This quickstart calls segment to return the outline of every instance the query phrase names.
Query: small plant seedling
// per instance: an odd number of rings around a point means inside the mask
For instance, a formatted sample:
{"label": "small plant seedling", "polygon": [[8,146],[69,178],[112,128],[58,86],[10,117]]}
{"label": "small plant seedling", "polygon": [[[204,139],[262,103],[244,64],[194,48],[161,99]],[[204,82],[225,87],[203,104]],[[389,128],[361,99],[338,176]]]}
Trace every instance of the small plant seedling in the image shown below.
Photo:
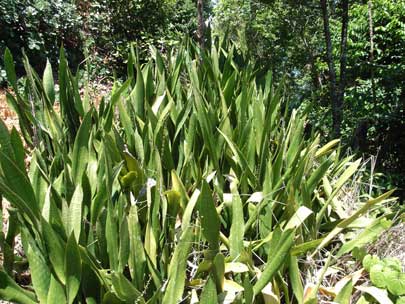
{"label": "small plant seedling", "polygon": [[369,273],[372,284],[379,288],[385,289],[397,300],[396,303],[404,303],[404,297],[400,297],[405,295],[405,274],[403,271],[403,266],[400,260],[396,258],[389,257],[382,259],[374,255],[366,255],[363,260],[363,266]]}

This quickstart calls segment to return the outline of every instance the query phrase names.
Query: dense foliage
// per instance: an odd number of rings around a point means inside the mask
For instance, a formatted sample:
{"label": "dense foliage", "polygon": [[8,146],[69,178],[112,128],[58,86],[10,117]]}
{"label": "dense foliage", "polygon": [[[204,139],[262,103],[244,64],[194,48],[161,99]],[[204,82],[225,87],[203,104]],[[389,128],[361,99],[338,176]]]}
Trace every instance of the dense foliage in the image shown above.
{"label": "dense foliage", "polygon": [[[77,13],[76,6],[73,2],[60,0],[47,1],[43,0],[0,0],[0,51],[3,55],[7,46],[13,53],[18,61],[17,71],[22,73],[23,69],[21,57],[23,51],[31,58],[35,58],[34,68],[41,71],[45,66],[46,58],[50,58],[56,64],[60,46],[64,45],[72,65],[76,66],[83,59],[82,50],[81,27],[81,18]],[[0,58],[0,85],[5,79],[5,74],[3,58]]]}
{"label": "dense foliage", "polygon": [[365,143],[359,147],[363,153],[374,153],[379,150],[379,156],[381,160],[381,169],[395,178],[397,183],[404,188],[405,156],[405,118],[405,52],[405,7],[402,1],[387,1],[379,0],[373,2],[374,40],[374,57],[371,63],[369,51],[370,46],[368,21],[362,16],[367,15],[367,6],[357,4],[352,7],[352,20],[349,29],[349,74],[347,95],[346,99],[348,106],[345,114],[346,130],[347,137],[352,135],[353,130],[359,129],[365,125],[368,131],[365,137],[359,139]]}
{"label": "dense foliage", "polygon": [[[121,76],[125,74],[125,66],[129,44],[137,42],[141,55],[144,59],[148,56],[149,46],[154,45],[161,51],[165,52],[171,47],[187,36],[195,36],[197,26],[196,15],[196,1],[192,0],[170,1],[172,0],[134,1],[96,0],[89,1],[75,0],[64,1],[58,0],[0,0],[0,51],[3,55],[6,47],[11,50],[18,62],[17,70],[18,74],[23,73],[22,58],[22,49],[31,58],[36,58],[33,68],[37,71],[43,71],[47,57],[53,63],[57,63],[59,48],[63,45],[67,56],[74,69],[86,59],[86,65],[82,65],[92,78],[112,77],[114,71]],[[0,58],[0,85],[5,83],[5,74],[3,58]],[[207,1],[204,8],[207,19],[211,10],[211,4]]]}
{"label": "dense foliage", "polygon": [[[283,86],[273,87],[271,72],[261,82],[254,65],[228,47],[218,42],[206,53],[191,44],[183,46],[165,61],[156,49],[148,62],[141,65],[132,48],[128,65],[128,78],[123,84],[115,83],[111,94],[96,107],[78,92],[78,79],[68,69],[65,54],[61,51],[59,67],[59,90],[55,89],[51,67],[48,63],[42,80],[25,61],[27,77],[24,90],[18,90],[12,55],[7,50],[5,57],[8,78],[16,95],[7,94],[8,101],[18,114],[23,137],[32,150],[27,151],[15,129],[9,132],[4,124],[0,124],[0,190],[17,212],[11,212],[8,236],[0,238],[4,256],[4,270],[0,271],[0,298],[23,303],[49,302],[74,303],[171,303],[186,302],[215,303],[224,301],[244,303],[294,302],[311,303],[316,300],[320,285],[313,286],[310,277],[303,279],[301,273],[311,272],[314,257],[323,260],[323,251],[339,245],[340,250],[323,261],[326,268],[347,252],[366,245],[392,224],[390,208],[379,213],[392,191],[375,198],[352,193],[346,198],[354,176],[360,186],[362,178],[360,162],[352,157],[341,158],[337,139],[321,147],[319,135],[305,135],[305,109],[288,113]],[[13,269],[27,264],[31,275],[30,290],[21,289],[13,280]],[[21,233],[25,256],[16,261],[12,250],[12,240],[17,232]],[[329,291],[332,299],[350,299],[353,286],[350,282],[345,288]],[[25,168],[25,156],[30,155],[29,173]],[[53,109],[56,101],[60,102],[60,112]]]}
{"label": "dense foliage", "polygon": [[97,69],[98,75],[111,75],[114,69],[122,72],[129,44],[136,41],[141,49],[149,48],[148,45],[159,45],[164,48],[164,40],[167,34],[166,30],[169,24],[167,16],[167,11],[170,7],[169,3],[162,1],[134,1],[94,0],[96,1],[84,2],[82,6],[86,17],[86,33],[88,36],[86,40],[87,46],[92,57],[91,63],[93,67]]}
{"label": "dense foliage", "polygon": [[221,36],[226,36],[232,40],[254,60],[265,68],[272,70],[275,77],[280,78],[287,74],[287,82],[292,89],[290,94],[294,94],[294,102],[299,103],[312,96],[313,88],[318,88],[323,80],[324,63],[322,67],[322,29],[319,25],[321,20],[316,1],[306,1],[304,5],[299,1],[257,1],[223,0],[215,7],[214,34]]}

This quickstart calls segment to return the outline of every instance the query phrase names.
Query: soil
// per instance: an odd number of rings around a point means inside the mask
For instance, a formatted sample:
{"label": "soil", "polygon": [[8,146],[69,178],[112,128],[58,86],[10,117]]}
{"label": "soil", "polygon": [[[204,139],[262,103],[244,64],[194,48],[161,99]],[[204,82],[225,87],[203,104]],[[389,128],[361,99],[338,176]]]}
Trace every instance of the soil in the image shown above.
{"label": "soil", "polygon": [[[10,130],[14,127],[17,129],[19,129],[18,117],[8,106],[6,98],[6,91],[0,88],[0,118]],[[7,201],[3,199],[1,203],[2,203],[2,223],[3,233],[6,233],[8,224],[8,214],[7,210],[10,206]],[[12,302],[0,300],[0,304],[7,304]],[[2,264],[2,254],[0,250],[0,264]]]}
{"label": "soil", "polygon": [[0,117],[8,128],[12,130],[12,127],[19,129],[18,117],[17,116],[8,106],[6,98],[6,92],[4,89],[0,89]]}
{"label": "soil", "polygon": [[[18,117],[17,116],[9,107],[6,100],[6,91],[2,89],[0,89],[0,117],[1,119],[10,130],[14,127],[18,129],[19,129]],[[8,202],[7,201],[3,199],[2,204],[3,229],[3,233],[6,233],[7,229],[8,219],[8,214],[7,210],[10,206]],[[1,252],[0,253],[0,261],[2,261]]]}

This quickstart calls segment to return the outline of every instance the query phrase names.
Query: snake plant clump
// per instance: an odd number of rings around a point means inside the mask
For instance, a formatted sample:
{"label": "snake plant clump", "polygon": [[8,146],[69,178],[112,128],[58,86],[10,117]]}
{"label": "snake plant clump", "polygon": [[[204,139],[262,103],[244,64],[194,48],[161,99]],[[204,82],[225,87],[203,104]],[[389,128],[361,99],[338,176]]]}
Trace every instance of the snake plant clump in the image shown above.
{"label": "snake plant clump", "polygon": [[[79,77],[70,71],[63,50],[60,55],[57,91],[50,63],[41,78],[25,59],[26,76],[23,89],[18,88],[12,55],[6,50],[5,61],[8,79],[15,94],[7,94],[7,100],[19,117],[21,133],[10,131],[0,122],[0,192],[16,211],[9,220],[15,226],[8,238],[0,238],[2,249],[11,246],[14,235],[21,234],[25,255],[19,263],[25,265],[31,275],[29,286],[20,286],[14,279],[15,255],[5,255],[0,277],[0,298],[20,303],[278,303],[313,303],[314,293],[304,293],[306,283],[301,276],[307,271],[306,259],[317,256],[339,243],[337,236],[345,232],[363,229],[362,221],[373,216],[369,211],[378,208],[393,192],[356,202],[357,208],[349,212],[339,200],[340,192],[358,170],[361,160],[341,156],[337,140],[321,146],[319,136],[304,133],[305,109],[290,111],[284,98],[283,85],[275,87],[270,72],[261,80],[254,64],[248,62],[229,45],[216,41],[208,51],[201,51],[191,43],[185,44],[165,58],[153,48],[149,62],[141,64],[132,48],[128,58],[128,78],[124,83],[116,82],[110,94],[96,107],[87,96],[79,93]],[[31,161],[27,169],[25,159],[29,154]]]}

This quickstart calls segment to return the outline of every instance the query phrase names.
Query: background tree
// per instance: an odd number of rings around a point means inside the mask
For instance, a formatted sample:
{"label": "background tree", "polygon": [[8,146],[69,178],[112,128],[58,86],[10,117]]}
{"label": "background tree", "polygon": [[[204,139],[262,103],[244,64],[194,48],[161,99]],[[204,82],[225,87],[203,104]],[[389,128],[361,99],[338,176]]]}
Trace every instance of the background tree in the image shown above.
{"label": "background tree", "polygon": [[[0,11],[5,13],[0,15],[0,85],[5,79],[5,71],[3,67],[3,56],[6,45],[10,48],[15,57],[17,64],[17,72],[22,71],[21,57],[23,48],[30,58],[37,58],[33,68],[42,73],[47,57],[55,64],[57,63],[59,47],[63,44],[71,65],[75,67],[86,58],[88,72],[100,78],[109,77],[116,71],[121,76],[125,70],[125,65],[129,44],[133,42],[137,43],[143,57],[147,54],[150,45],[154,45],[164,53],[188,35],[197,40],[197,0],[147,0],[136,1],[130,0],[93,0],[89,1],[79,0],[70,1],[52,0],[0,0]],[[202,7],[203,19],[207,19],[211,12],[211,1],[205,1]]]}
{"label": "background tree", "polygon": [[374,66],[373,68],[374,62],[374,37],[373,31],[374,33],[373,24],[373,15],[372,0],[368,0],[368,11],[369,23],[370,43],[370,71],[372,90],[372,98],[374,103],[376,100],[375,84],[374,73]]}
{"label": "background tree", "polygon": [[214,12],[214,34],[222,36],[226,36],[235,41],[239,48],[258,64],[264,70],[272,70],[275,79],[280,79],[286,75],[288,84],[292,89],[288,92],[298,104],[311,97],[324,82],[322,55],[322,28],[318,27],[322,20],[318,12],[319,2],[310,0],[302,1],[257,1],[223,0],[218,2]]}
{"label": "background tree", "polygon": [[324,33],[325,39],[328,68],[330,87],[330,93],[332,113],[333,123],[333,133],[336,138],[340,137],[341,133],[341,126],[343,118],[343,104],[346,81],[347,44],[348,13],[349,9],[349,4],[348,0],[343,0],[341,3],[341,9],[342,13],[340,49],[340,75],[338,80],[336,76],[335,66],[333,56],[333,51],[332,40],[330,30],[329,20],[328,1],[326,0],[320,0],[320,4],[322,12]]}
{"label": "background tree", "polygon": [[[405,7],[403,1],[381,0],[373,0],[372,12],[373,30],[372,41],[370,37],[369,7],[367,2],[354,4],[351,8],[351,21],[349,25],[348,42],[348,65],[347,86],[345,102],[349,106],[345,111],[344,130],[343,134],[349,138],[353,131],[364,121],[368,122],[366,137],[366,147],[359,152],[364,153],[374,153],[379,152],[378,170],[385,172],[392,182],[401,188],[405,189],[405,139],[405,45]],[[373,41],[373,59],[370,53],[371,43]],[[401,195],[405,195],[404,189]]]}
{"label": "background tree", "polygon": [[329,87],[332,110],[333,124],[333,131],[335,136],[337,137],[340,135],[340,131],[342,118],[342,106],[341,101],[339,97],[336,75],[335,65],[333,57],[333,53],[332,40],[330,31],[329,20],[328,4],[326,0],[320,0],[320,4],[322,12],[323,21],[324,33],[326,48],[326,56],[328,65],[329,83]]}
{"label": "background tree", "polygon": [[63,43],[72,66],[77,66],[83,58],[83,42],[81,38],[81,17],[77,12],[77,7],[74,2],[59,0],[48,1],[40,0],[0,0],[0,86],[5,80],[5,73],[3,61],[3,56],[6,46],[10,49],[16,59],[17,69],[17,73],[23,70],[22,60],[21,58],[23,49],[29,58],[35,58],[33,65],[37,70],[43,70],[46,60],[48,57],[53,63],[57,62],[60,47]]}
{"label": "background tree", "polygon": [[204,41],[205,39],[204,34],[205,30],[204,17],[203,10],[204,12],[204,4],[203,0],[197,0],[197,4],[198,26],[198,31],[197,35],[199,44],[202,49],[204,49]]}

